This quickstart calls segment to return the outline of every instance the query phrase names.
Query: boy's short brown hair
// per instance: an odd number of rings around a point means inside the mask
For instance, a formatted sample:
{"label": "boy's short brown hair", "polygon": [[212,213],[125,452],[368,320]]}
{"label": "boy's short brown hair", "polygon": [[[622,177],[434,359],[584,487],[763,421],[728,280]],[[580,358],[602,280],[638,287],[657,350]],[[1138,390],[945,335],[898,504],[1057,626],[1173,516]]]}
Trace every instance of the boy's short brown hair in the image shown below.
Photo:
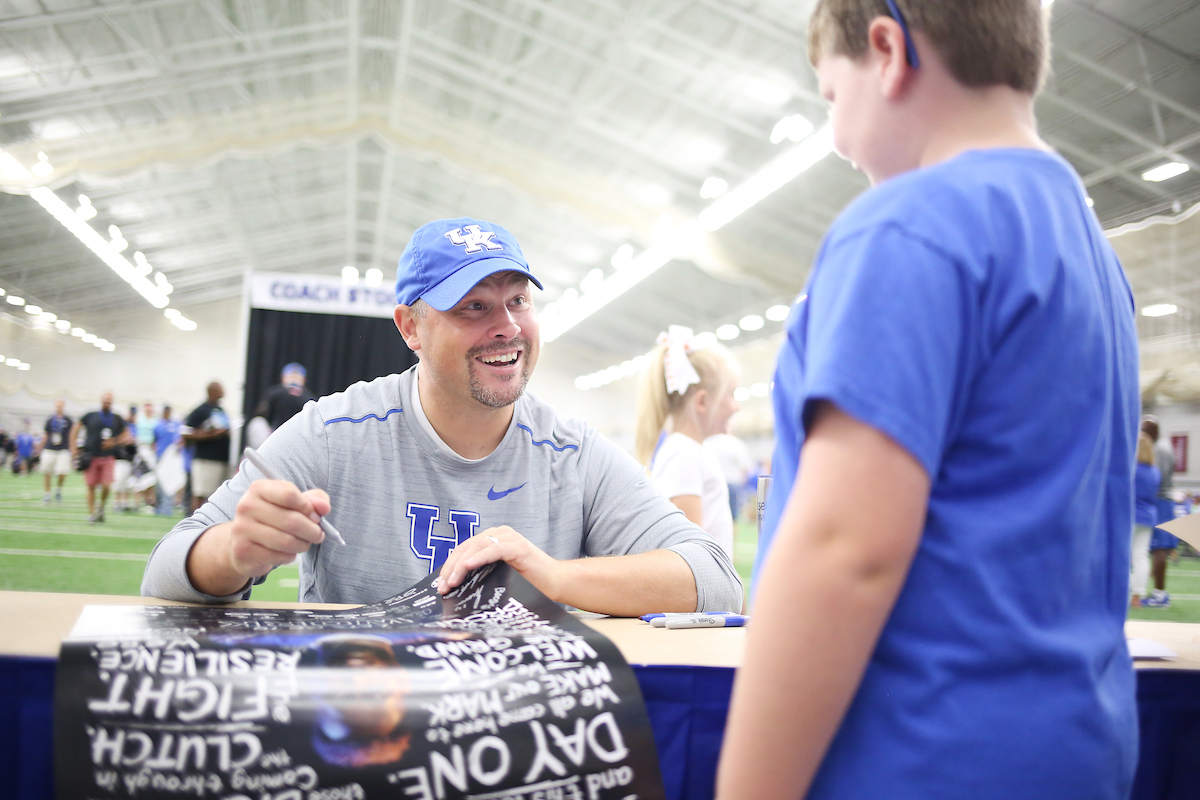
{"label": "boy's short brown hair", "polygon": [[[894,0],[910,29],[922,32],[937,50],[952,75],[964,86],[975,88],[1002,85],[1033,94],[1040,90],[1047,70],[1049,48],[1048,13],[1041,8],[1041,0]],[[868,48],[867,34],[870,22],[878,16],[891,17],[886,0],[819,0],[810,20],[809,33],[809,56],[814,66],[825,53],[835,53],[857,59],[865,55]]]}

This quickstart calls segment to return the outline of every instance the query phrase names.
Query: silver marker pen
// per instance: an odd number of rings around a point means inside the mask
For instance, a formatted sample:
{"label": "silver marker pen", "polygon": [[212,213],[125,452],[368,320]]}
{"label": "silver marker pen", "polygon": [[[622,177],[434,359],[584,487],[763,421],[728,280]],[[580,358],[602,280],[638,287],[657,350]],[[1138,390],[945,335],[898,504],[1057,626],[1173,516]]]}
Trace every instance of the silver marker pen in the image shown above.
{"label": "silver marker pen", "polygon": [[[247,447],[244,451],[244,457],[260,471],[266,479],[277,480],[281,479],[262,457],[252,448]],[[317,523],[329,538],[341,545],[346,545],[346,542],[338,530],[323,517]]]}

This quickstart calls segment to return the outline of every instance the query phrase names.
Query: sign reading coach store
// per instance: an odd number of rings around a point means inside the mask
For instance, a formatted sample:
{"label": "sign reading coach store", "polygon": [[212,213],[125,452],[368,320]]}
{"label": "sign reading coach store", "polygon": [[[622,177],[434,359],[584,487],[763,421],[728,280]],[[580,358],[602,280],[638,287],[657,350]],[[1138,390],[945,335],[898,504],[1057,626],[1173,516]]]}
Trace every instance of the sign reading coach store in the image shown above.
{"label": "sign reading coach store", "polygon": [[391,318],[395,307],[395,292],[390,285],[371,287],[362,284],[346,285],[339,276],[327,276],[260,272],[252,275],[251,306],[255,308],[299,312]]}

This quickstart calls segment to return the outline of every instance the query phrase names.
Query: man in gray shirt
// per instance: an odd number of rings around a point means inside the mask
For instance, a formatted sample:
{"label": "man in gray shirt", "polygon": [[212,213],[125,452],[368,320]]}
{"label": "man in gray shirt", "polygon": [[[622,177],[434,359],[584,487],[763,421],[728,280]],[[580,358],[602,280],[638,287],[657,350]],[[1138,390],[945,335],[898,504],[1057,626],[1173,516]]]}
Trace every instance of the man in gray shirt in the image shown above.
{"label": "man in gray shirt", "polygon": [[[142,588],[143,595],[204,602],[227,602],[248,597],[252,583],[277,566],[301,557],[301,601],[366,603],[383,600],[433,572],[443,594],[459,584],[468,571],[495,561],[506,561],[552,599],[582,609],[623,616],[659,611],[740,610],[742,598],[740,580],[720,546],[654,490],[638,463],[583,422],[559,418],[551,408],[523,392],[539,355],[539,330],[528,284],[539,286],[514,238],[500,226],[466,218],[431,222],[414,232],[398,267],[396,326],[420,362],[407,372],[363,383],[310,404],[273,434],[260,451],[283,480],[266,480],[249,464],[157,545],[148,562]],[[315,519],[324,515],[346,536],[347,546],[326,541]]]}

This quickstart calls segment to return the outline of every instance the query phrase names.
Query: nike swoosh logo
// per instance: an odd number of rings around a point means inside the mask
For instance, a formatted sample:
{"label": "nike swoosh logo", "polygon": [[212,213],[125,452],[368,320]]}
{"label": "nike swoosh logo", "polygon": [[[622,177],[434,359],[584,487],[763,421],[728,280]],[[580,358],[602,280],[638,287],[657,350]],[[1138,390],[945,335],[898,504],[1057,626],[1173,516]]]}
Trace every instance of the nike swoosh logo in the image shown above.
{"label": "nike swoosh logo", "polygon": [[514,492],[524,487],[528,483],[525,483],[513,488],[499,492],[495,491],[494,486],[489,489],[488,494],[488,499],[493,501],[501,499]]}

